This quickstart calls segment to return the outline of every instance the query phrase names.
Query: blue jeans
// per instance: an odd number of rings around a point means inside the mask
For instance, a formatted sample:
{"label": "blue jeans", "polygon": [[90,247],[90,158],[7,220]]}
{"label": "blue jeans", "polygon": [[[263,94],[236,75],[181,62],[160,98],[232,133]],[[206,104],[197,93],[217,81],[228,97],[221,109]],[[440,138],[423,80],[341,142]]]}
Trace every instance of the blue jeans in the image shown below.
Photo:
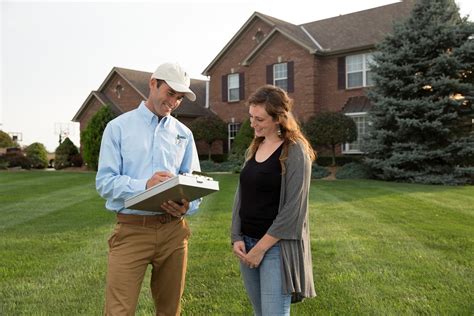
{"label": "blue jeans", "polygon": [[[270,315],[290,315],[291,294],[283,294],[282,287],[280,248],[279,242],[265,253],[263,259],[258,268],[251,269],[246,265],[241,262],[240,267],[241,273],[247,293],[254,309],[255,315]],[[256,245],[259,239],[244,236],[244,241],[247,253]]]}

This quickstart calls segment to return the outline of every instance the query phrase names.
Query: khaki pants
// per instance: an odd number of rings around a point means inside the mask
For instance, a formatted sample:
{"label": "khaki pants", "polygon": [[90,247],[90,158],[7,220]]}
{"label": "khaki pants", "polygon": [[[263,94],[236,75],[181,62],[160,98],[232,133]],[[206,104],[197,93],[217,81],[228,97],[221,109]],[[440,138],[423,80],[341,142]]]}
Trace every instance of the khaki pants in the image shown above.
{"label": "khaki pants", "polygon": [[[156,315],[180,315],[180,300],[184,289],[187,260],[187,244],[190,233],[189,227],[184,219],[173,219],[167,222],[157,220],[150,216],[126,215],[119,215],[118,220],[113,233],[109,240],[109,249],[106,294],[105,315],[134,315],[135,313],[142,282],[148,265],[152,264],[151,290],[156,310]],[[142,220],[145,216],[146,220]]]}

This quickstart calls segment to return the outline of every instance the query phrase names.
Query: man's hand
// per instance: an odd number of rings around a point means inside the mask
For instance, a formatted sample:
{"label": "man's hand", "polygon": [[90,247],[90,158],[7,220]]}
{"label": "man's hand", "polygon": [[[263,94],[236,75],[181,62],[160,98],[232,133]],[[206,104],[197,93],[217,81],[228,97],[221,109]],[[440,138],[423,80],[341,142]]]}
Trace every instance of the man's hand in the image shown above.
{"label": "man's hand", "polygon": [[180,217],[185,215],[189,208],[189,201],[182,199],[180,204],[177,203],[170,200],[171,201],[164,202],[161,206],[161,208],[165,210],[166,212],[175,217]]}
{"label": "man's hand", "polygon": [[173,174],[171,172],[167,171],[158,171],[153,174],[153,176],[147,181],[146,185],[146,189],[147,189],[157,184],[165,181],[173,177]]}

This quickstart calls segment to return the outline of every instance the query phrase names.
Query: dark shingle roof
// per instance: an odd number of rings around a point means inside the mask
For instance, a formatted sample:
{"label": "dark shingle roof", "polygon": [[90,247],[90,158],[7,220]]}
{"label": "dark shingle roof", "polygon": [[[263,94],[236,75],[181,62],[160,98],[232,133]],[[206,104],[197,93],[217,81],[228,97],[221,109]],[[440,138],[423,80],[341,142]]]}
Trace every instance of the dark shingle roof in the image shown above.
{"label": "dark shingle roof", "polygon": [[365,96],[353,96],[355,97],[350,97],[347,101],[342,110],[343,113],[354,113],[367,112],[371,109],[372,105],[369,99]]}
{"label": "dark shingle roof", "polygon": [[393,22],[400,21],[408,17],[413,7],[415,0],[403,0],[403,1],[383,6],[352,13],[312,22],[299,25],[294,24],[257,12],[254,13],[203,71],[203,75],[209,75],[212,68],[227,52],[240,37],[254,19],[261,19],[270,25],[273,29],[262,42],[247,55],[243,57],[243,64],[246,65],[263,46],[270,37],[268,35],[274,35],[275,31],[279,32],[302,46],[312,54],[319,54],[324,55],[342,53],[346,51],[351,51],[372,48],[389,33],[393,30]]}
{"label": "dark shingle roof", "polygon": [[[88,106],[90,99],[93,97],[97,98],[103,105],[107,104],[111,106],[113,112],[118,115],[123,113],[123,109],[116,105],[101,92],[111,77],[116,73],[119,75],[131,85],[144,100],[149,96],[149,88],[148,83],[152,73],[118,67],[114,67],[102,84],[98,91],[92,91],[73,118],[72,121],[78,122]],[[191,117],[208,116],[214,114],[206,107],[206,80],[191,79],[190,89],[196,94],[196,99],[193,103],[186,98],[185,97],[181,104],[172,114],[179,116]]]}
{"label": "dark shingle roof", "polygon": [[[184,98],[181,104],[173,113],[179,116],[202,116],[209,115],[209,109],[205,108],[206,102],[206,80],[191,79],[190,89],[196,94],[196,99],[194,102],[190,101],[186,98]],[[136,89],[144,96],[148,98],[149,92],[149,88],[148,83],[152,73],[116,67],[114,69]]]}
{"label": "dark shingle roof", "polygon": [[414,2],[410,0],[405,1],[366,10],[335,17],[308,23],[302,25],[316,40],[321,45],[323,49],[332,52],[347,50],[359,47],[371,46],[383,39],[386,34],[391,32],[393,28],[393,23],[408,17],[413,6]]}

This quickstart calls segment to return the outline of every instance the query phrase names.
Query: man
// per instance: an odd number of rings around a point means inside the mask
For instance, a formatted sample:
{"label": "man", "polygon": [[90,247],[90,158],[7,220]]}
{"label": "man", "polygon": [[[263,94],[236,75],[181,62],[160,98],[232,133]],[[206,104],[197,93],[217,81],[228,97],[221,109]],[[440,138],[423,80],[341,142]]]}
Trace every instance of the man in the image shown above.
{"label": "man", "polygon": [[169,201],[160,206],[165,212],[151,212],[128,209],[124,208],[124,200],[180,173],[189,173],[200,170],[197,152],[192,132],[183,124],[169,114],[180,105],[185,95],[191,102],[197,98],[190,88],[190,77],[178,64],[164,63],[158,67],[149,80],[150,93],[147,100],[141,103],[137,109],[123,114],[110,122],[104,131],[101,145],[98,170],[96,178],[96,188],[100,195],[106,199],[106,208],[117,213],[117,224],[108,242],[109,248],[105,311],[105,315],[134,315],[142,282],[148,265],[152,265],[151,289],[157,315],[180,315],[180,301],[184,287],[187,258],[187,241],[190,234],[189,228],[182,216],[196,212],[201,200],[189,202],[183,199],[181,204]]}

